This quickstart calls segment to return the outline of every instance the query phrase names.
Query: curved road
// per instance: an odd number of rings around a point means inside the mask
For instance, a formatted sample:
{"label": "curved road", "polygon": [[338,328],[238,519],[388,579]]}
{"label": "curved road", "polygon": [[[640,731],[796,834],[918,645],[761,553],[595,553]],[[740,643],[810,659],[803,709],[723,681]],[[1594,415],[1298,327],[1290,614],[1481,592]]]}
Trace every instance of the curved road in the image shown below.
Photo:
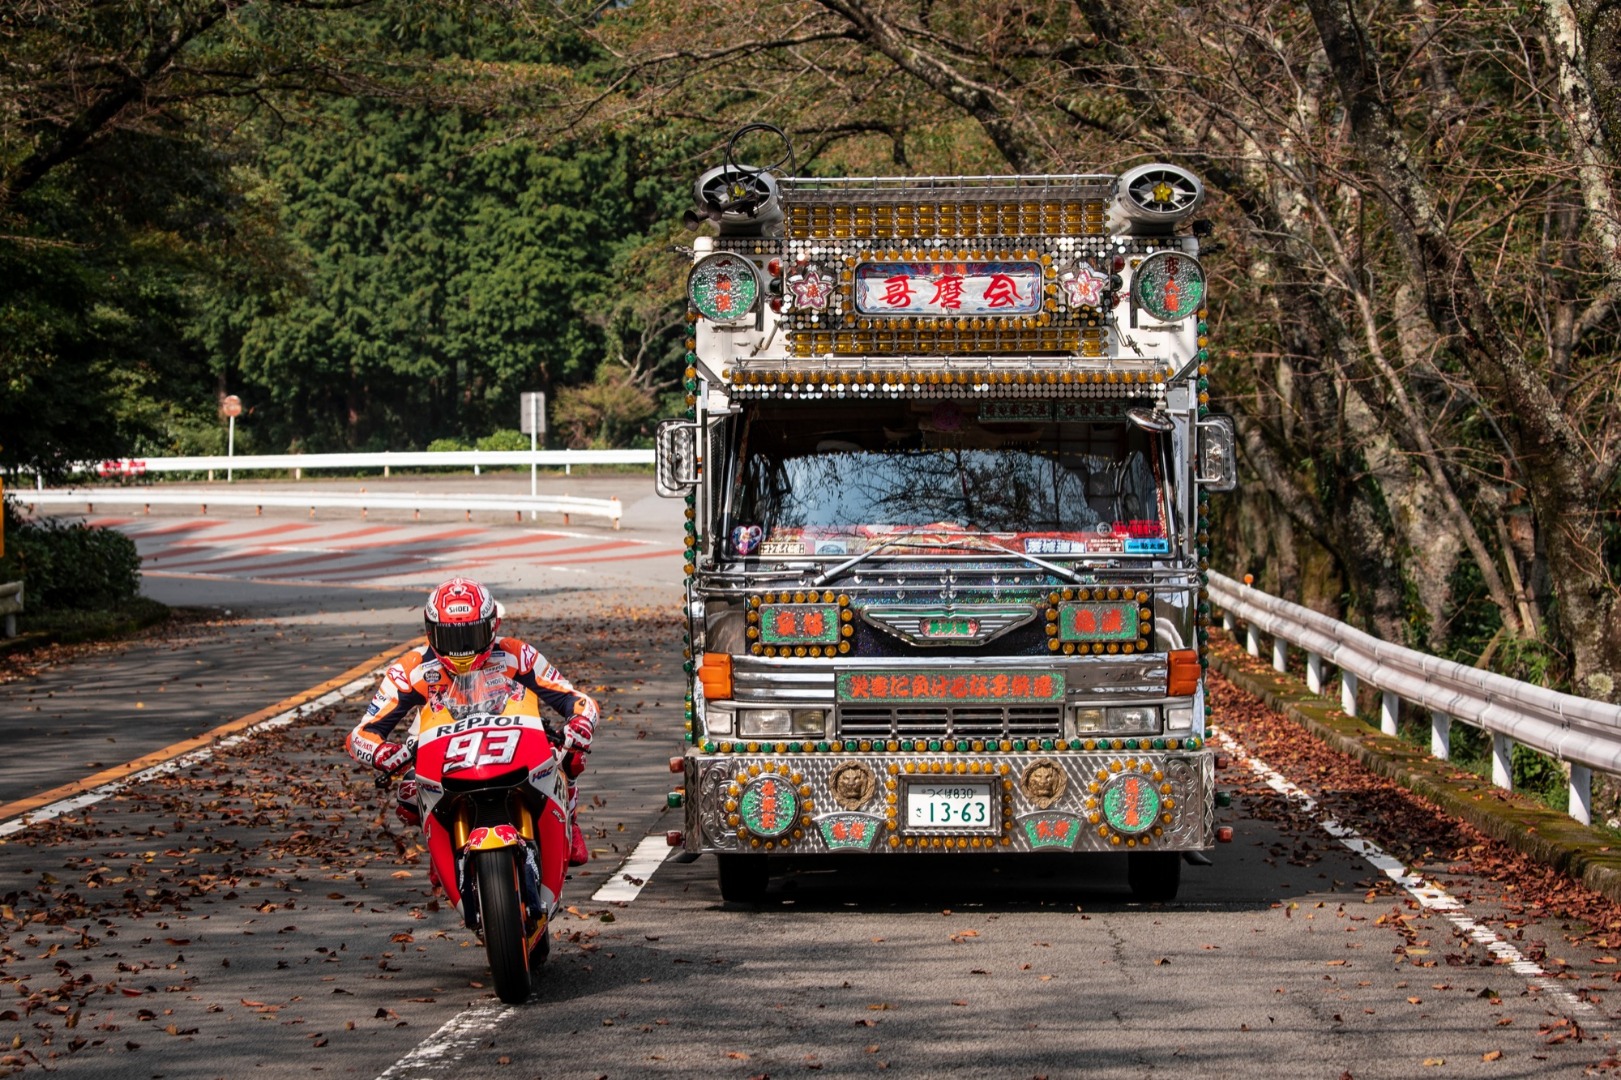
{"label": "curved road", "polygon": [[[1268,1072],[1299,1077],[1549,1076],[1613,1067],[1610,926],[1585,927],[1472,870],[1444,821],[1408,856],[1425,863],[1415,879],[1379,853],[1414,836],[1345,836],[1355,788],[1326,767],[1283,778],[1236,747],[1220,778],[1236,799],[1221,815],[1239,834],[1210,867],[1186,867],[1178,901],[1151,907],[1130,902],[1120,865],[1108,858],[863,860],[803,864],[777,880],[759,909],[722,904],[709,860],[665,859],[667,760],[680,740],[679,508],[618,477],[625,526],[382,521],[153,516],[107,522],[135,536],[146,558],[148,590],[167,602],[231,610],[116,649],[87,651],[40,673],[0,683],[10,755],[0,774],[0,1043],[4,1068],[90,1077],[738,1077],[819,1075],[1188,1077]],[[541,992],[521,1009],[494,1001],[479,946],[431,896],[415,834],[398,824],[339,745],[371,685],[363,672],[414,635],[425,588],[458,569],[485,576],[509,605],[509,621],[606,706],[582,808],[596,858],[572,875]],[[1284,730],[1223,690],[1231,731],[1259,749],[1283,747]],[[143,777],[125,764],[179,743],[194,751],[173,770]],[[291,717],[292,704],[347,686],[352,696]],[[246,717],[231,739],[209,734]]]}

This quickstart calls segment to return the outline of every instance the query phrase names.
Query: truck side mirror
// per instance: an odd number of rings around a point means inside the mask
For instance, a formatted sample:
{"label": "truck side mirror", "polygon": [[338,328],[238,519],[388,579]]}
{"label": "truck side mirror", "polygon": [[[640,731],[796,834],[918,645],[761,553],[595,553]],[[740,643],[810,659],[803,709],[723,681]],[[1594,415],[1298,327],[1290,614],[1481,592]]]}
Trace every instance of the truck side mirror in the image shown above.
{"label": "truck side mirror", "polygon": [[660,496],[674,497],[683,495],[697,486],[699,479],[698,437],[699,424],[694,420],[670,419],[659,422],[655,431],[656,491]]}
{"label": "truck side mirror", "polygon": [[1237,486],[1236,431],[1233,419],[1230,415],[1213,413],[1196,423],[1197,439],[1197,465],[1196,482],[1211,491],[1226,492],[1234,490]]}

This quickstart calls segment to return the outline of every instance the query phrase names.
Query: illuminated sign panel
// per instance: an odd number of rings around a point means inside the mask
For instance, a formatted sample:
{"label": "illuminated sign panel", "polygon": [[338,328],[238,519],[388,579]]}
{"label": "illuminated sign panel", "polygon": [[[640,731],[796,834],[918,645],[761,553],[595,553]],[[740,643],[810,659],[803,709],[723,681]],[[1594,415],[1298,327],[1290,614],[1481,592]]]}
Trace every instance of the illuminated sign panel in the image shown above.
{"label": "illuminated sign panel", "polygon": [[971,673],[952,671],[868,671],[840,673],[837,682],[837,700],[852,702],[914,702],[944,704],[985,702],[1022,701],[1042,702],[1063,700],[1066,687],[1062,672],[1002,671],[978,671]]}
{"label": "illuminated sign panel", "polygon": [[860,264],[855,271],[855,306],[860,313],[882,315],[973,316],[1014,316],[1035,314],[1043,309],[1044,273],[1040,263],[1031,261],[986,262],[873,262]]}

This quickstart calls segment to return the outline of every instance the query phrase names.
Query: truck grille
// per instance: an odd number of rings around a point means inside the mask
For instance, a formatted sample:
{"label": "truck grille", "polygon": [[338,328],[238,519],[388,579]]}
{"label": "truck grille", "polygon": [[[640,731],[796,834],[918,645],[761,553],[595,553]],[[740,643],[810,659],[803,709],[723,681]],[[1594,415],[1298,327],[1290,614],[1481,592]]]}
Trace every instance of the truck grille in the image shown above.
{"label": "truck grille", "polygon": [[1056,738],[1062,735],[1063,707],[1057,704],[997,706],[840,705],[837,718],[840,737],[873,739],[958,738],[1004,739]]}

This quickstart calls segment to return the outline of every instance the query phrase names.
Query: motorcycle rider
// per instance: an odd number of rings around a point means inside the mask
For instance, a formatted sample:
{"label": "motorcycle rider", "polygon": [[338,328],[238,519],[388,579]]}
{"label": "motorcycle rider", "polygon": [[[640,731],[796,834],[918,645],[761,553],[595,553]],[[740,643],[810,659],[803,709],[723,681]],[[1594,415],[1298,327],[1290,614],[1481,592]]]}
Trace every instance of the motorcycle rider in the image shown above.
{"label": "motorcycle rider", "polygon": [[[347,736],[346,751],[358,762],[390,773],[406,763],[413,751],[401,742],[392,741],[396,728],[429,699],[449,688],[454,678],[491,666],[530,690],[565,718],[564,741],[570,832],[569,865],[586,864],[590,855],[577,823],[577,777],[584,767],[582,755],[590,750],[599,706],[590,696],[579,691],[532,646],[516,638],[496,636],[503,611],[486,588],[471,579],[455,577],[434,588],[424,607],[426,643],[409,651],[387,669],[363,717]],[[407,773],[398,788],[398,815],[409,824],[421,825],[414,773]]]}

